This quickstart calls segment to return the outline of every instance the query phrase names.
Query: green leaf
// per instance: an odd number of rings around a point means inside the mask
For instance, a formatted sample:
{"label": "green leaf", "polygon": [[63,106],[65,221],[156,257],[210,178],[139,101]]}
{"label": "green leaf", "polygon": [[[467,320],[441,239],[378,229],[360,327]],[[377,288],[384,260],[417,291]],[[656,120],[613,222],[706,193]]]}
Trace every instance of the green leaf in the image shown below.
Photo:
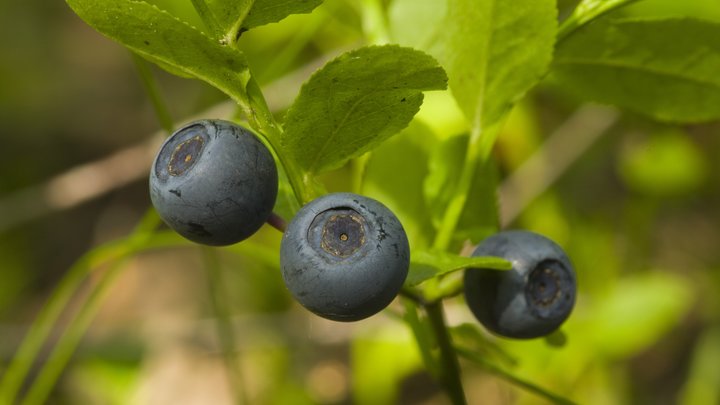
{"label": "green leaf", "polygon": [[247,29],[279,21],[292,14],[297,14],[308,13],[321,4],[324,0],[255,0],[245,20],[242,25],[243,29]]}
{"label": "green leaf", "polygon": [[720,35],[720,24],[691,18],[643,19],[620,19],[601,18],[577,31],[559,44],[553,69],[553,80],[572,93],[584,99],[615,105],[665,121],[680,122],[700,122],[720,118],[720,44],[717,40]]}
{"label": "green leaf", "polygon": [[414,286],[432,278],[470,267],[475,268],[483,268],[499,270],[507,270],[511,269],[511,263],[503,259],[496,257],[467,257],[439,251],[428,251],[421,250],[414,252],[411,256],[411,261],[409,273],[405,283],[406,286]]}
{"label": "green leaf", "polygon": [[[96,398],[100,398],[107,403],[115,404],[132,403],[133,389],[137,386],[140,366],[136,364],[107,357],[90,358],[86,353],[68,372],[72,379],[83,387],[83,394]],[[117,357],[117,352],[109,354]]]}
{"label": "green leaf", "polygon": [[644,17],[691,17],[709,20],[720,21],[720,3],[715,0],[694,0],[688,1],[666,0],[653,0],[651,1],[639,1],[623,11],[623,16]]}
{"label": "green leaf", "polygon": [[388,16],[392,40],[402,45],[424,50],[430,50],[432,46],[438,39],[438,35],[442,29],[442,22],[447,11],[447,5],[446,1],[431,0],[395,0],[391,2],[388,11]]}
{"label": "green leaf", "polygon": [[413,120],[409,126],[399,134],[381,145],[373,151],[366,165],[363,180],[362,194],[382,201],[401,221],[409,239],[411,248],[421,248],[429,246],[434,230],[431,221],[427,214],[428,210],[423,194],[423,183],[428,173],[428,165],[429,155],[437,143],[435,134],[417,120]]}
{"label": "green leaf", "polygon": [[558,28],[557,37],[558,42],[562,41],[580,27],[591,22],[595,19],[612,12],[620,8],[625,7],[640,0],[582,0],[575,8],[570,16],[563,21],[562,25]]}
{"label": "green leaf", "polygon": [[636,140],[631,137],[620,155],[619,164],[619,173],[624,181],[631,189],[645,194],[662,198],[688,194],[700,188],[707,177],[708,167],[705,156],[687,135],[684,131],[674,130],[666,131],[649,136],[647,139]]}
{"label": "green leaf", "polygon": [[491,0],[479,2],[475,0],[449,0],[446,18],[442,25],[442,33],[436,53],[439,59],[448,72],[450,87],[460,107],[473,125],[487,128],[496,123],[509,107],[539,81],[546,71],[551,61],[557,23],[555,0]]}
{"label": "green leaf", "polygon": [[686,382],[680,394],[678,403],[685,405],[700,405],[705,404],[720,403],[720,368],[716,366],[720,363],[720,326],[713,326],[704,328],[701,336],[697,339],[693,345],[693,349],[692,360],[690,365]]}
{"label": "green leaf", "polygon": [[580,24],[586,23],[599,16],[610,11],[637,1],[639,0],[582,0],[575,8],[573,11],[573,15],[580,21]]}
{"label": "green leaf", "polygon": [[622,279],[610,294],[598,301],[598,307],[593,317],[592,329],[589,333],[599,351],[608,355],[620,358],[631,356],[644,350],[655,343],[666,333],[676,326],[689,309],[692,303],[693,291],[688,281],[673,274],[654,271],[653,272]]}
{"label": "green leaf", "polygon": [[344,54],[328,63],[311,77],[303,86],[299,95],[287,113],[285,132],[281,140],[282,145],[300,166],[310,173],[319,173],[339,167],[349,159],[363,154],[406,127],[418,110],[423,100],[422,90],[436,90],[445,88],[447,79],[443,70],[431,56],[410,48],[388,45],[361,48]]}
{"label": "green leaf", "polygon": [[[438,147],[431,156],[428,165],[429,173],[425,180],[423,191],[435,229],[440,229],[446,211],[460,178],[469,138],[466,134],[449,138]],[[485,165],[478,167],[468,194],[468,201],[463,210],[454,235],[455,240],[464,240],[469,239],[473,242],[478,242],[490,233],[497,229],[499,220],[497,206],[496,189],[498,182],[498,174],[493,160],[489,159]]]}
{"label": "green leaf", "polygon": [[323,0],[212,0],[208,2],[216,19],[228,36],[235,38],[245,31],[263,25],[280,21],[290,15],[295,14],[309,13],[323,2]]}
{"label": "green leaf", "polygon": [[223,46],[199,31],[154,6],[144,2],[127,0],[67,0],[68,4],[79,17],[96,30],[173,73],[199,78],[219,89],[238,102],[245,99],[247,83],[250,75],[245,57],[242,53],[232,48]]}
{"label": "green leaf", "polygon": [[[420,356],[417,349],[413,343],[413,337],[406,328],[398,324],[392,324],[381,328],[366,330],[357,334],[352,341],[350,353],[352,368],[352,386],[353,404],[391,404],[398,403],[399,389],[404,378],[420,369],[422,365]],[[383,363],[383,368],[377,365]]]}

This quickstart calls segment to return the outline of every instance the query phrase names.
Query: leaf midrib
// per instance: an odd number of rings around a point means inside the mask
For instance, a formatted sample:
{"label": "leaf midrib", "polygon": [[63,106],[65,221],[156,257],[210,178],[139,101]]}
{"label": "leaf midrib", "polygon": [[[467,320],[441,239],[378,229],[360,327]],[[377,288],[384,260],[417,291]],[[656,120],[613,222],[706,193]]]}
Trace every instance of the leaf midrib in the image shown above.
{"label": "leaf midrib", "polygon": [[482,74],[481,86],[478,93],[478,98],[476,99],[475,114],[472,120],[473,124],[473,133],[482,133],[483,111],[488,79],[488,72],[490,64],[490,58],[491,56],[490,49],[495,32],[495,24],[492,23],[496,5],[496,0],[490,2],[488,8],[489,21],[485,43],[483,47],[485,54],[485,61]]}

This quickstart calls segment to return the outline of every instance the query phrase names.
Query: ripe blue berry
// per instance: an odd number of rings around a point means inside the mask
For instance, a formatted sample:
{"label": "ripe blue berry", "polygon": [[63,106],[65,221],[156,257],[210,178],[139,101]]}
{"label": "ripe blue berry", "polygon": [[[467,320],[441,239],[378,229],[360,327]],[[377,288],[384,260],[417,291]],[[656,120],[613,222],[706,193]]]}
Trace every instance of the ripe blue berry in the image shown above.
{"label": "ripe blue berry", "polygon": [[504,258],[512,263],[512,269],[505,271],[486,269],[467,269],[464,278],[465,297],[468,305],[475,316],[487,329],[496,334],[512,338],[535,338],[549,334],[554,331],[566,320],[573,308],[576,294],[576,279],[573,267],[562,248],[551,240],[541,235],[526,231],[505,231],[494,235],[483,241],[474,251],[473,256],[492,256]]}
{"label": "ripe blue berry", "polygon": [[323,196],[312,201],[303,207],[288,225],[281,244],[281,269],[285,284],[297,301],[314,313],[325,318],[337,321],[357,321],[368,317],[384,309],[398,294],[407,276],[409,264],[409,246],[405,232],[400,222],[389,209],[377,201],[363,196],[347,193],[336,193]]}
{"label": "ripe blue berry", "polygon": [[152,202],[162,219],[172,228],[187,239],[207,245],[229,245],[249,237],[259,229],[271,213],[277,196],[278,182],[277,170],[272,156],[266,147],[248,130],[231,122],[219,120],[201,120],[190,123],[179,129],[164,142],[154,161],[150,175],[150,194]]}

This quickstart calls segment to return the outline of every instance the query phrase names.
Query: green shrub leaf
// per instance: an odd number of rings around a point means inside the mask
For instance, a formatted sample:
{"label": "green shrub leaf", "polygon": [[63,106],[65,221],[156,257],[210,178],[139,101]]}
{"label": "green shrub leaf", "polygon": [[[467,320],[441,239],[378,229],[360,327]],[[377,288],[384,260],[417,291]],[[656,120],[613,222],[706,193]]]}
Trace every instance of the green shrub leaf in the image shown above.
{"label": "green shrub leaf", "polygon": [[[445,212],[452,198],[461,174],[463,162],[469,138],[466,134],[449,138],[433,151],[428,164],[429,173],[424,182],[423,193],[435,229],[440,229]],[[468,194],[468,203],[464,208],[454,234],[454,238],[461,241],[468,239],[476,243],[497,229],[499,221],[497,206],[496,189],[498,181],[498,174],[494,162],[491,158],[486,164],[478,167]]]}
{"label": "green shrub leaf", "polygon": [[514,1],[492,0],[479,2],[475,0],[449,0],[446,17],[440,32],[440,45],[436,50],[439,59],[448,72],[450,87],[462,110],[472,123],[486,129],[497,121],[510,106],[540,80],[551,62],[555,32],[557,26],[555,0],[518,0]]}
{"label": "green shrub leaf", "polygon": [[287,113],[282,145],[300,166],[310,173],[319,173],[339,167],[349,159],[361,155],[407,126],[422,104],[424,90],[437,90],[446,88],[446,76],[443,70],[431,56],[410,48],[388,45],[361,48],[344,54],[328,63],[311,77],[303,86],[299,95]]}
{"label": "green shrub leaf", "polygon": [[720,118],[720,44],[717,40],[720,35],[720,24],[691,18],[638,19],[618,19],[602,18],[580,29],[559,44],[553,68],[553,79],[569,91],[585,99],[612,104],[647,115],[660,120],[676,122],[699,122]]}
{"label": "green shrub leaf", "polygon": [[511,263],[503,259],[496,257],[466,257],[440,251],[426,251],[420,250],[412,253],[409,273],[405,283],[408,286],[414,286],[432,278],[470,267],[475,268],[483,268],[501,270],[507,270],[511,269]]}
{"label": "green shrub leaf", "polygon": [[309,13],[323,2],[323,0],[210,0],[208,3],[222,29],[230,36],[236,36],[243,32],[255,27],[280,21],[290,15],[295,14]]}
{"label": "green shrub leaf", "polygon": [[627,142],[619,156],[618,163],[618,171],[621,178],[630,189],[653,197],[666,198],[690,194],[697,191],[704,184],[708,174],[708,165],[706,161],[706,157],[685,131],[671,129],[658,132],[645,138],[636,139],[630,138],[632,142]]}
{"label": "green shrub leaf", "polygon": [[[414,343],[414,337],[407,328],[397,324],[375,329],[367,329],[352,338],[350,350],[352,369],[352,403],[363,404],[390,404],[398,402],[399,390],[404,379],[421,368],[422,360]],[[384,363],[383,367],[377,366]]]}
{"label": "green shrub leaf", "polygon": [[210,84],[224,92],[236,101],[241,101],[245,98],[246,88],[250,75],[245,57],[241,52],[223,45],[157,7],[141,1],[121,0],[67,0],[68,4],[80,18],[96,30],[173,73],[198,78]]}
{"label": "green shrub leaf", "polygon": [[407,234],[412,249],[428,247],[431,243],[434,232],[423,196],[423,183],[428,173],[428,159],[430,152],[437,144],[434,133],[418,120],[413,120],[407,128],[374,150],[367,162],[365,169],[361,192],[365,195],[382,201],[400,220]]}
{"label": "green shrub leaf", "polygon": [[447,11],[447,5],[446,1],[431,0],[393,0],[390,4],[388,10],[388,16],[392,40],[400,44],[422,50],[431,51],[434,43],[437,42],[439,32],[443,29],[442,23]]}
{"label": "green shrub leaf", "polygon": [[687,279],[665,272],[655,271],[624,278],[617,284],[611,293],[600,301],[596,311],[593,315],[593,322],[587,331],[595,342],[596,350],[607,355],[621,358],[631,356],[641,352],[657,342],[674,327],[678,325],[680,321],[687,313],[693,302],[693,292]]}

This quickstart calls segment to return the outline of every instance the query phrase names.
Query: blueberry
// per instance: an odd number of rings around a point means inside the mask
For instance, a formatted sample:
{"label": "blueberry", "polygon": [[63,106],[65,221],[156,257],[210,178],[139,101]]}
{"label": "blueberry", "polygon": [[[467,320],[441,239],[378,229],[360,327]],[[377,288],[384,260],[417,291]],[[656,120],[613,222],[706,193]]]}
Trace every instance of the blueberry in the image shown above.
{"label": "blueberry", "polygon": [[319,197],[303,207],[288,225],[281,243],[280,257],[282,274],[287,287],[298,302],[317,315],[336,321],[357,321],[368,317],[384,309],[398,294],[407,276],[409,264],[409,247],[406,234],[400,222],[389,209],[376,200],[350,193],[336,193]]}
{"label": "blueberry", "polygon": [[512,269],[505,271],[486,269],[467,269],[464,278],[465,297],[469,307],[477,319],[490,331],[498,335],[513,338],[526,339],[544,336],[556,330],[566,320],[573,308],[576,294],[576,279],[573,267],[563,249],[551,240],[541,235],[526,231],[505,231],[494,235],[483,241],[473,252],[473,256],[492,256],[504,258],[512,263]]}
{"label": "blueberry", "polygon": [[274,160],[267,148],[248,130],[231,122],[219,120],[199,120],[188,124],[179,129],[166,140],[157,154],[150,173],[150,194],[152,202],[162,219],[172,228],[187,239],[207,245],[229,245],[247,238],[259,229],[272,212],[278,189],[278,175]]}

